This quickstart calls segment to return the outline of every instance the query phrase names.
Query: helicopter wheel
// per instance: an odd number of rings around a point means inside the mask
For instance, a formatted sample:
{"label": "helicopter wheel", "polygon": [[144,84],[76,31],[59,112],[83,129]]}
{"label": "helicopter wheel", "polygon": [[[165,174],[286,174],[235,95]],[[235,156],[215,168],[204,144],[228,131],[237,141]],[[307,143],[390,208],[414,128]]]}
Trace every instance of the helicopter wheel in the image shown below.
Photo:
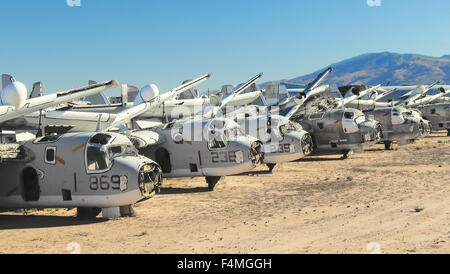
{"label": "helicopter wheel", "polygon": [[218,176],[208,176],[204,179],[206,179],[206,183],[208,184],[208,189],[211,191],[213,191],[215,186],[219,181],[222,178]]}
{"label": "helicopter wheel", "polygon": [[346,151],[345,151],[341,158],[343,160],[348,159],[348,156],[350,151],[348,150]]}
{"label": "helicopter wheel", "polygon": [[269,169],[269,171],[271,174],[273,170],[276,165],[277,164],[266,164]]}
{"label": "helicopter wheel", "polygon": [[155,186],[155,192],[156,194],[160,194],[161,192],[161,188],[158,184],[158,186]]}
{"label": "helicopter wheel", "polygon": [[393,146],[392,141],[386,141],[385,143],[384,141],[385,149],[386,150],[393,150]]}
{"label": "helicopter wheel", "polygon": [[120,209],[120,213],[121,217],[134,217],[136,216],[133,208],[132,205],[127,205],[129,206],[121,206]]}
{"label": "helicopter wheel", "polygon": [[81,207],[77,207],[77,218],[80,219],[93,219],[97,217],[100,213],[102,209],[100,208],[93,208]]}

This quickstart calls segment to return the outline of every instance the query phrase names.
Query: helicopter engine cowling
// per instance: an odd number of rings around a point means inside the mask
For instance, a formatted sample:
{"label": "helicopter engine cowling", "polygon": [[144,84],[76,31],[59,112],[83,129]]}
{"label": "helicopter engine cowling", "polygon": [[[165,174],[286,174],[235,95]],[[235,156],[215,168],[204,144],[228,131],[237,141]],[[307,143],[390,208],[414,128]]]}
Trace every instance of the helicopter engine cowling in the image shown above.
{"label": "helicopter engine cowling", "polygon": [[17,109],[19,109],[24,106],[27,99],[27,94],[28,94],[26,86],[22,83],[17,81],[14,81],[9,84],[2,89],[0,95],[0,105],[9,105],[13,106]]}
{"label": "helicopter engine cowling", "polygon": [[148,102],[154,98],[159,96],[159,88],[154,84],[151,84],[144,86],[139,92],[134,102],[134,105],[138,105],[145,102]]}

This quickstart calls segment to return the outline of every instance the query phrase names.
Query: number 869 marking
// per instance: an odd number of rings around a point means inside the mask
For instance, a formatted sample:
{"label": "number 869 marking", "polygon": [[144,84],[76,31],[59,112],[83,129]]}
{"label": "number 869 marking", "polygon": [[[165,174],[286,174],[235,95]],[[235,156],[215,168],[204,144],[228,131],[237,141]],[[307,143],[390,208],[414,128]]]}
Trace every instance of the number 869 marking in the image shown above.
{"label": "number 869 marking", "polygon": [[116,175],[115,175],[110,178],[104,175],[100,177],[100,181],[97,176],[91,176],[90,179],[90,185],[89,185],[91,190],[99,190],[99,189],[103,190],[107,190],[111,189],[116,190],[120,190],[120,176]]}

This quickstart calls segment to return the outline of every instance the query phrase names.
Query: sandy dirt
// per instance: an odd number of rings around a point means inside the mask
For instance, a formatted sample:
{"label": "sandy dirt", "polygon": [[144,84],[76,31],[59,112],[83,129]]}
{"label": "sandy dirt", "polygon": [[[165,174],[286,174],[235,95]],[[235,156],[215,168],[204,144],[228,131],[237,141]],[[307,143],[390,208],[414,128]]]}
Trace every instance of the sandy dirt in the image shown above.
{"label": "sandy dirt", "polygon": [[248,174],[227,177],[221,180],[214,192],[208,192],[203,178],[167,179],[162,194],[136,206],[137,217],[105,221],[101,219],[82,221],[74,218],[75,210],[50,210],[21,213],[6,212],[0,214],[0,253],[69,253],[68,248],[72,242],[79,243],[81,253],[372,253],[450,253],[450,139],[443,133],[437,133],[412,145],[397,147],[395,151],[384,151],[382,145],[376,145],[363,153],[353,154],[346,160],[340,160],[338,156],[313,157],[309,159],[278,165],[272,174],[268,174],[265,167],[260,167]]}

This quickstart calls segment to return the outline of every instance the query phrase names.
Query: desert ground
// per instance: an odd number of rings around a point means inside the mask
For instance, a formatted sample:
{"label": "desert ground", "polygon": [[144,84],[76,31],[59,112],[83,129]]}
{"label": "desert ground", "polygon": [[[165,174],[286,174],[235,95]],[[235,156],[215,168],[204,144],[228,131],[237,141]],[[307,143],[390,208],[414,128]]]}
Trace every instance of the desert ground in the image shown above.
{"label": "desert ground", "polygon": [[362,153],[352,154],[348,160],[340,160],[338,156],[314,157],[277,166],[272,174],[266,172],[267,168],[262,166],[249,173],[222,179],[213,192],[208,192],[203,178],[167,179],[161,194],[136,206],[137,217],[106,220],[99,219],[85,221],[75,219],[75,210],[64,209],[22,212],[5,212],[0,214],[0,253],[69,253],[76,242],[81,253],[421,253],[450,253],[450,139],[443,131],[406,146],[396,147],[394,151],[384,151],[382,145],[373,146]]}

